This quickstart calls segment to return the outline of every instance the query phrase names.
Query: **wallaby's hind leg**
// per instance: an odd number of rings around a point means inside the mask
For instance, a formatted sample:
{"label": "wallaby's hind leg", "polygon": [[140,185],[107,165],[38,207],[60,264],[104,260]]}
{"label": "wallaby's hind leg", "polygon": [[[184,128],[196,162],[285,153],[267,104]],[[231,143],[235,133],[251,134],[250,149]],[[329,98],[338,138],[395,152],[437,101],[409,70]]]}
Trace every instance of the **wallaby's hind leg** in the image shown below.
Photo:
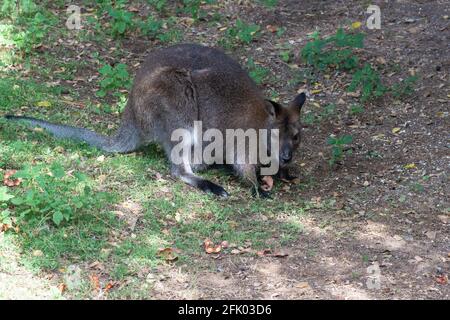
{"label": "wallaby's hind leg", "polygon": [[186,183],[201,190],[205,192],[210,192],[220,197],[224,197],[224,198],[228,197],[228,194],[223,187],[214,183],[210,181],[197,176],[193,174],[190,164],[186,164],[178,165],[172,164],[171,173],[174,177],[176,177],[180,179]]}
{"label": "wallaby's hind leg", "polygon": [[253,188],[252,189],[253,194],[256,195],[260,196],[262,198],[267,198],[271,197],[269,192],[262,189],[261,188],[258,179],[256,171],[256,165],[248,164],[235,164],[234,169],[237,175],[239,176],[247,182],[250,182]]}

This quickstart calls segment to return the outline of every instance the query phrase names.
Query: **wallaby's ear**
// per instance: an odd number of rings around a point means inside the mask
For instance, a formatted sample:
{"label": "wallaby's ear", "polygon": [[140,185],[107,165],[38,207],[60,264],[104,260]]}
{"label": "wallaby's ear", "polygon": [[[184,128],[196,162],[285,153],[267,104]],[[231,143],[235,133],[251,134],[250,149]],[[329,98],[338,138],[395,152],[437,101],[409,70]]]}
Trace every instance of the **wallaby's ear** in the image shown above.
{"label": "wallaby's ear", "polygon": [[303,91],[302,93],[298,94],[291,103],[290,106],[290,107],[297,108],[299,112],[300,111],[306,100],[306,95]]}
{"label": "wallaby's ear", "polygon": [[278,117],[281,112],[282,106],[279,104],[271,100],[266,99],[266,109],[270,116],[271,116],[274,118]]}

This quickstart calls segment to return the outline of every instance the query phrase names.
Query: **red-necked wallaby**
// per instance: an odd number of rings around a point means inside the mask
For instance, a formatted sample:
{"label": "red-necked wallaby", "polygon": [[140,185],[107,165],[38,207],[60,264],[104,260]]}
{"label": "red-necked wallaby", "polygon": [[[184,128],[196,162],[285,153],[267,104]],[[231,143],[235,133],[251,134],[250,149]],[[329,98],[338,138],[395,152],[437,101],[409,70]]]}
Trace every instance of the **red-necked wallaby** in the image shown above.
{"label": "red-necked wallaby", "polygon": [[[281,176],[288,178],[287,166],[292,162],[292,157],[300,142],[300,111],[306,98],[304,93],[297,95],[289,105],[285,107],[264,98],[257,86],[239,64],[220,50],[195,44],[181,44],[158,50],[149,54],[137,73],[122,118],[121,124],[116,134],[110,137],[101,135],[86,129],[52,123],[28,117],[16,116],[5,116],[12,120],[23,120],[30,125],[44,128],[59,138],[78,139],[107,152],[128,153],[153,142],[161,144],[170,160],[171,152],[177,142],[171,139],[173,131],[180,128],[191,130],[195,121],[201,121],[203,131],[213,127],[223,133],[229,129],[269,129],[278,129],[279,152],[276,157],[279,162]],[[172,161],[171,173],[185,182],[206,192],[211,192],[219,196],[228,196],[227,192],[218,185],[192,173],[208,166],[204,163],[196,164],[185,162],[177,165]],[[256,190],[262,191],[258,186],[258,163],[237,163],[232,163],[236,173],[252,183]],[[194,139],[190,142],[192,149],[199,142]]]}

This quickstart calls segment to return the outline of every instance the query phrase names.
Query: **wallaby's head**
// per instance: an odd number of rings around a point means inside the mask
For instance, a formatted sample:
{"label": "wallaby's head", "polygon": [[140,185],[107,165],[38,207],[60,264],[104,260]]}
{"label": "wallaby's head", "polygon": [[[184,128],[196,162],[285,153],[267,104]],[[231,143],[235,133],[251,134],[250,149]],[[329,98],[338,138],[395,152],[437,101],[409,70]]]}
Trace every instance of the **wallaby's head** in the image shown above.
{"label": "wallaby's head", "polygon": [[301,93],[292,100],[289,105],[283,106],[273,101],[267,100],[266,106],[268,111],[274,122],[273,129],[279,129],[279,145],[280,149],[279,158],[280,167],[285,167],[290,164],[301,140],[301,130],[300,115],[301,109],[305,102],[306,98],[305,93]]}

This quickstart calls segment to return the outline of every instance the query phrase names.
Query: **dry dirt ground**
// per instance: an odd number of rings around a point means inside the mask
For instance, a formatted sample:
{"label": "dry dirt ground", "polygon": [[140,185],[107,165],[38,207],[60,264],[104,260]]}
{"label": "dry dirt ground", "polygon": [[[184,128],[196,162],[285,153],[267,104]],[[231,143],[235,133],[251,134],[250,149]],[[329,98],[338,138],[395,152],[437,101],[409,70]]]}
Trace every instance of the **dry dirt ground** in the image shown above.
{"label": "dry dirt ground", "polygon": [[[336,299],[449,299],[450,293],[447,278],[450,270],[449,177],[449,81],[450,51],[448,14],[450,6],[448,1],[375,1],[382,9],[382,29],[368,31],[365,50],[369,57],[383,57],[388,65],[399,64],[410,71],[422,74],[414,95],[401,101],[379,101],[368,108],[361,120],[356,123],[343,117],[315,127],[305,127],[301,154],[298,164],[301,180],[313,179],[313,185],[302,192],[302,197],[317,200],[335,195],[337,201],[333,208],[318,209],[303,221],[305,228],[299,240],[288,247],[282,249],[289,255],[283,258],[272,257],[256,258],[233,256],[210,258],[210,268],[195,277],[189,274],[186,267],[160,270],[168,275],[153,291],[153,298]],[[256,22],[286,27],[288,35],[300,49],[307,40],[307,35],[318,27],[324,35],[334,32],[339,21],[366,21],[365,9],[369,3],[353,1],[281,1],[278,9],[273,12],[255,12],[249,7],[241,7]],[[323,142],[331,132],[352,134],[356,143],[353,155],[347,159],[343,167],[331,170],[323,156]],[[342,99],[347,104],[352,101],[343,90],[331,90],[309,101],[336,102]],[[257,45],[251,52],[270,56],[270,47],[259,50]],[[282,71],[286,67],[277,60],[270,68]],[[370,150],[376,151],[381,157],[374,159],[367,156]],[[405,170],[405,164],[416,164],[414,170]],[[372,270],[379,271],[379,276],[369,277]],[[289,98],[282,88],[277,88],[285,98]],[[402,128],[397,135],[392,132],[392,128]]]}
{"label": "dry dirt ground", "polygon": [[[347,1],[306,1],[284,0],[273,10],[257,10],[245,0],[239,7],[235,1],[227,1],[222,12],[232,16],[237,14],[264,27],[268,24],[286,28],[285,36],[298,51],[308,42],[308,36],[318,28],[325,35],[333,34],[341,22],[366,21],[368,15],[364,12],[370,3],[377,4],[381,7],[382,25],[380,30],[364,30],[367,34],[363,51],[365,58],[372,61],[382,56],[387,82],[391,73],[395,74],[392,79],[412,73],[421,75],[414,94],[400,101],[390,98],[384,98],[366,107],[364,114],[353,120],[346,116],[345,111],[355,98],[347,95],[343,87],[332,85],[340,80],[339,74],[319,78],[323,91],[318,94],[310,94],[307,107],[313,109],[313,102],[338,104],[337,115],[314,126],[305,126],[300,154],[296,165],[298,174],[305,187],[300,189],[302,199],[312,199],[317,205],[302,222],[304,229],[298,240],[281,249],[287,255],[258,257],[244,255],[200,256],[189,265],[163,265],[159,267],[153,289],[149,291],[149,299],[422,299],[449,299],[450,247],[449,154],[449,84],[450,50],[449,1]],[[325,142],[330,133],[353,135],[353,154],[347,157],[343,165],[331,168],[325,156],[329,149]],[[243,49],[264,60],[278,74],[283,75],[289,66],[281,62],[270,41],[258,41]],[[145,43],[130,42],[130,61],[141,61],[148,49]],[[203,31],[204,44],[216,43],[199,25],[184,39],[196,42]],[[266,88],[278,91],[283,99],[288,99],[296,92],[273,85]],[[323,205],[322,201],[331,197],[336,200],[330,205]],[[192,265],[199,266],[193,273]],[[312,91],[310,87],[298,88]],[[401,128],[393,134],[393,128]]]}

